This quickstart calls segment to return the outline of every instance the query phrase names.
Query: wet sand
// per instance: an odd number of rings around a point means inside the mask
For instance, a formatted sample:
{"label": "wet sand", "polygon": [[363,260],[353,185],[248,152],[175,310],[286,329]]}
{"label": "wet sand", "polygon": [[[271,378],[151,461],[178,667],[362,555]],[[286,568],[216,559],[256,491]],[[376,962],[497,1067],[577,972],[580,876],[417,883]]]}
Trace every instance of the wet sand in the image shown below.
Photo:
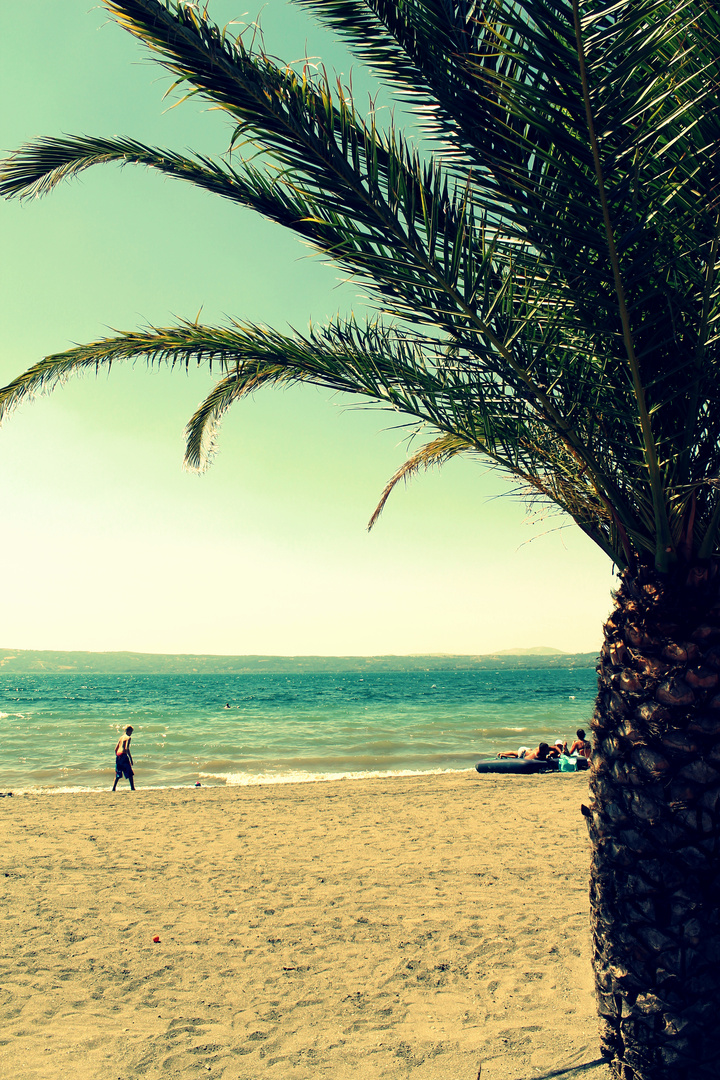
{"label": "wet sand", "polygon": [[[475,772],[325,783],[129,792],[125,781],[119,791],[1,798],[2,862],[0,869],[0,1076],[26,1080],[214,1077],[224,1080],[478,1080],[525,1080],[598,1059],[589,947],[587,882],[590,851],[579,804],[587,798],[587,775],[479,776]],[[599,1064],[572,1075],[607,1080],[608,1068]]]}

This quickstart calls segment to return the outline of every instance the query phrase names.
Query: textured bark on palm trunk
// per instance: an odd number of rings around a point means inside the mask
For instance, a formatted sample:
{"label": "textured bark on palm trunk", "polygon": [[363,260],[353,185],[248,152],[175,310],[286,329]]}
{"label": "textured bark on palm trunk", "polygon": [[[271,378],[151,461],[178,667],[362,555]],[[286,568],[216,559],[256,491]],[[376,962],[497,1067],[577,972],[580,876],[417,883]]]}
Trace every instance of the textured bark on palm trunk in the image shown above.
{"label": "textured bark on palm trunk", "polygon": [[624,574],[608,624],[599,665],[599,690],[593,721],[595,739],[590,808],[585,810],[593,846],[591,885],[593,960],[598,995],[603,1052],[612,1060],[615,1075],[623,1080],[717,1080],[720,1054],[720,576],[718,563],[693,567],[672,579],[648,569]]}

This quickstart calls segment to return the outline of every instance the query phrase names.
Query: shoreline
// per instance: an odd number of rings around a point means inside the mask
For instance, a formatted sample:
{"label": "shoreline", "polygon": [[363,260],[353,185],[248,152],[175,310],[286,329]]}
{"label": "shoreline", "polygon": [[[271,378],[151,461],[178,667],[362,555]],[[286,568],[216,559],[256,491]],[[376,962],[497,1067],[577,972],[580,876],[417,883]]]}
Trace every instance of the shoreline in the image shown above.
{"label": "shoreline", "polygon": [[[339,783],[350,783],[397,778],[411,778],[449,776],[466,776],[475,777],[477,773],[474,765],[461,768],[408,769],[301,774],[296,772],[285,774],[248,774],[246,779],[224,779],[213,774],[198,773],[202,779],[200,783],[191,782],[143,785],[136,771],[135,778],[137,789],[149,792],[193,790],[241,789],[293,785]],[[110,773],[106,785],[93,787],[69,786],[18,787],[11,791],[0,792],[0,797],[99,794],[111,789],[115,773]],[[124,779],[115,794],[129,790]],[[547,775],[560,775],[558,770]],[[239,772],[232,777],[241,777]]]}
{"label": "shoreline", "polygon": [[[414,770],[410,769],[300,775],[296,773],[274,776],[267,774],[248,774],[251,779],[227,781],[217,778],[217,782],[206,782],[202,779],[199,788],[209,790],[226,790],[293,785],[355,782],[377,779],[405,778],[431,776],[475,774],[475,766],[460,769],[442,768],[427,770]],[[29,796],[99,794],[112,788],[115,773],[108,772],[108,786],[88,787],[17,787],[12,791],[0,792],[0,796]],[[173,784],[143,786],[136,772],[135,777],[137,789],[150,792],[190,790],[197,791],[199,786],[192,782]],[[128,790],[127,781],[121,781],[115,794]]]}
{"label": "shoreline", "polygon": [[[103,790],[50,799],[21,796],[0,800],[4,837],[0,878],[0,925],[7,948],[0,962],[0,1072],[30,1080],[122,1074],[123,1080],[196,1077],[199,1072],[224,1080],[349,1080],[363,1075],[376,1080],[477,1080],[510,1080],[598,1059],[595,1009],[589,961],[588,894],[589,845],[579,807],[587,795],[586,775],[484,776],[468,772],[250,786],[138,789],[131,799],[109,799]],[[584,1069],[589,1080],[607,1080],[607,1067],[597,1064]]]}

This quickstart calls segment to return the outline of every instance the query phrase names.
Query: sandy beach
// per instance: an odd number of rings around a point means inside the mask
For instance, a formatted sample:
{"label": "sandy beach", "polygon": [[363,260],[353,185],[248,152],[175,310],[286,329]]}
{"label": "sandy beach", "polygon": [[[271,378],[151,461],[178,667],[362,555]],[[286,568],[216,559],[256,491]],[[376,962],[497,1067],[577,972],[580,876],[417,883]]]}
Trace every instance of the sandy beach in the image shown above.
{"label": "sandy beach", "polygon": [[[0,1005],[0,1077],[28,1080],[215,1077],[225,1080],[382,1080],[478,1080],[527,1080],[598,1059],[589,947],[587,882],[590,851],[579,804],[587,798],[586,774],[519,777],[478,776],[475,772],[320,783],[144,791],[49,795],[17,795],[0,799],[2,827]],[[608,1068],[598,1063],[568,1076],[607,1080]]]}

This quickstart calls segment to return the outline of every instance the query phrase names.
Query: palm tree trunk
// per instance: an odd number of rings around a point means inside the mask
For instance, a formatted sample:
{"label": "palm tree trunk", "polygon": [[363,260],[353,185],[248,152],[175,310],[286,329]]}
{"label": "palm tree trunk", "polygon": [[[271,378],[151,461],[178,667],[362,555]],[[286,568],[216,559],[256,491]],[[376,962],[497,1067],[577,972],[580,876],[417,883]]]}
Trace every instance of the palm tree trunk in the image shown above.
{"label": "palm tree trunk", "polygon": [[685,567],[681,580],[669,578],[647,568],[624,576],[608,623],[598,668],[599,690],[593,721],[595,744],[591,778],[591,807],[584,808],[593,845],[591,895],[594,968],[599,1005],[602,1047],[619,1080],[718,1080],[720,1051],[720,568],[717,563]]}

